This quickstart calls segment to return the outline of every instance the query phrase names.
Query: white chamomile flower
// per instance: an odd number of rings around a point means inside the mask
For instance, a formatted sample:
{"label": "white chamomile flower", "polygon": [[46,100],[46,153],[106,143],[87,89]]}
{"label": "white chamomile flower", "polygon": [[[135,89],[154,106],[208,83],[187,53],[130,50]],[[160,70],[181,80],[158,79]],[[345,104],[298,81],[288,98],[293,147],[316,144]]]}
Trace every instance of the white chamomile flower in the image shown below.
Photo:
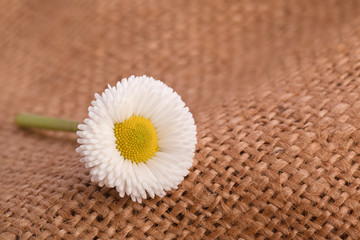
{"label": "white chamomile flower", "polygon": [[124,78],[113,87],[109,86],[101,95],[95,94],[95,99],[89,109],[89,118],[85,119],[83,124],[78,125],[78,142],[80,146],[76,150],[83,156],[81,160],[86,166],[92,168],[90,172],[92,181],[98,182],[100,186],[116,187],[120,196],[129,195],[133,201],[140,202],[149,195],[152,199],[156,195],[161,197],[165,195],[165,191],[176,188],[188,173],[188,169],[192,166],[196,142],[196,128],[193,117],[179,95],[170,88],[160,81],[147,76],[137,77],[132,76],[128,79]]}

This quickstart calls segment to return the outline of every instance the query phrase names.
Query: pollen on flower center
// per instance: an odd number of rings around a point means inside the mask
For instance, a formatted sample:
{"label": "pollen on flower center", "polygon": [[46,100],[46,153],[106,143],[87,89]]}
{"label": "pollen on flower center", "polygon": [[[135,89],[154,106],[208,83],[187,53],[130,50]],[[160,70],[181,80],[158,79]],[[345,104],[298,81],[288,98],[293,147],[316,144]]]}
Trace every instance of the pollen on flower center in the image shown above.
{"label": "pollen on flower center", "polygon": [[121,123],[115,123],[114,133],[115,133],[117,148],[121,153],[123,157],[137,163],[141,162],[145,162],[152,157],[153,157],[158,150],[158,142],[155,129],[153,125],[149,119],[143,117],[137,116],[133,116]]}

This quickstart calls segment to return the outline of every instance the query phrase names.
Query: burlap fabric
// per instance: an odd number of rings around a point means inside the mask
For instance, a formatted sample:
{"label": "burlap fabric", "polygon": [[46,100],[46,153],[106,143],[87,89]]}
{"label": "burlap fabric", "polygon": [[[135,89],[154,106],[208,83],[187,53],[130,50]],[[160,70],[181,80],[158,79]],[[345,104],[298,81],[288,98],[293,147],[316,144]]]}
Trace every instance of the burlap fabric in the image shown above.
{"label": "burlap fabric", "polygon": [[[46,1],[1,0],[0,8],[0,239],[123,239],[279,239],[283,238],[304,239],[360,239],[360,30],[360,1],[160,1],[156,0],[106,1]],[[193,167],[179,189],[171,191],[163,198],[147,199],[141,204],[132,202],[128,197],[120,198],[115,189],[101,188],[90,182],[89,171],[79,162],[80,156],[73,151],[77,146],[75,135],[70,133],[56,133],[44,131],[20,130],[13,123],[14,114],[22,111],[78,120],[83,120],[95,92],[101,92],[106,85],[133,74],[138,75],[146,74],[162,80],[179,92],[194,114],[198,129],[198,144]]]}

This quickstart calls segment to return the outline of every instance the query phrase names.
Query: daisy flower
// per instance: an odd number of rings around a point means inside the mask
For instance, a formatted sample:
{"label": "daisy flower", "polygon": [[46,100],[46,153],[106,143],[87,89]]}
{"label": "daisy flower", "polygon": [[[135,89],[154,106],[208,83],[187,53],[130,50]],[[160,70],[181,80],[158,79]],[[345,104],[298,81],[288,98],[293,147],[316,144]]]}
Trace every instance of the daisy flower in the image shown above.
{"label": "daisy flower", "polygon": [[192,166],[196,142],[196,128],[193,117],[179,95],[170,88],[160,81],[147,76],[137,77],[131,76],[129,79],[124,78],[113,87],[109,86],[101,95],[95,93],[95,99],[90,107],[88,116],[83,123],[77,126],[78,143],[81,145],[75,150],[82,156],[81,161],[85,163],[86,167],[90,168],[91,181],[96,182],[101,186],[115,187],[121,197],[128,194],[133,201],[140,202],[149,196],[153,199],[156,195],[161,197],[165,195],[165,191],[176,188],[188,173],[188,169]]}

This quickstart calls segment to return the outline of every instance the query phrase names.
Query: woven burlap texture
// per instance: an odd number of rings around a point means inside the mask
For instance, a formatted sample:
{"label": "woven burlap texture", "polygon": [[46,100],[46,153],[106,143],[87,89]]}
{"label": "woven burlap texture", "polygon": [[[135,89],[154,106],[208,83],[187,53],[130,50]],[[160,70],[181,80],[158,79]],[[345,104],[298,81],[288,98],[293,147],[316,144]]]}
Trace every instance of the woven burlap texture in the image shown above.
{"label": "woven burlap texture", "polygon": [[[104,1],[36,0],[32,1],[4,0],[0,5],[0,239],[270,239],[358,239],[360,235],[360,8],[358,1],[204,1],[173,1],[159,0]],[[132,202],[128,197],[120,198],[116,190],[98,186],[90,181],[89,170],[84,168],[75,150],[77,146],[75,134],[19,129],[12,123],[16,112],[28,112],[77,120],[85,119],[93,93],[102,91],[106,86],[132,74],[139,75],[146,74],[162,80],[177,91],[193,112],[198,129],[198,143],[193,165],[189,174],[176,190],[171,191],[163,198],[147,199],[141,204]]]}

